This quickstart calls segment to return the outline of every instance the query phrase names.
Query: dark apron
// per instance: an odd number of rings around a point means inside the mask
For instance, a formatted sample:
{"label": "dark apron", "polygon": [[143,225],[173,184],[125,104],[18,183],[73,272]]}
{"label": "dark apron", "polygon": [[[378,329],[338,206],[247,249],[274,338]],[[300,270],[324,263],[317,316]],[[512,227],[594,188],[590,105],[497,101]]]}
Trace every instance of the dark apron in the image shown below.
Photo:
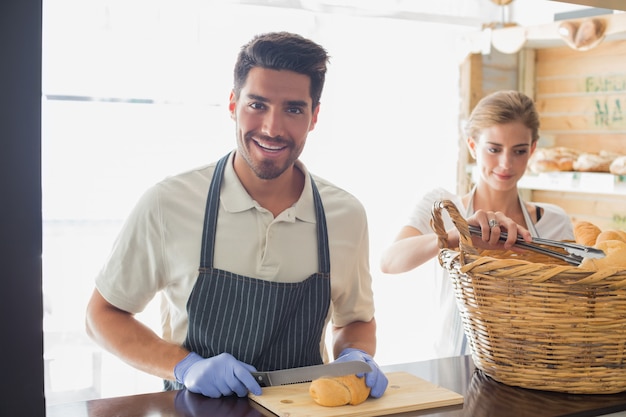
{"label": "dark apron", "polygon": [[[226,351],[242,362],[255,366],[257,370],[265,371],[321,364],[320,343],[323,337],[324,326],[330,303],[330,264],[328,240],[324,210],[316,185],[311,177],[316,217],[318,249],[318,272],[301,282],[279,283],[239,275],[212,267],[220,194],[220,189],[228,154],[217,163],[208,195],[204,223],[199,275],[187,303],[188,319],[188,333],[182,346],[208,359]],[[182,385],[174,381],[165,381],[165,389],[181,389]]]}

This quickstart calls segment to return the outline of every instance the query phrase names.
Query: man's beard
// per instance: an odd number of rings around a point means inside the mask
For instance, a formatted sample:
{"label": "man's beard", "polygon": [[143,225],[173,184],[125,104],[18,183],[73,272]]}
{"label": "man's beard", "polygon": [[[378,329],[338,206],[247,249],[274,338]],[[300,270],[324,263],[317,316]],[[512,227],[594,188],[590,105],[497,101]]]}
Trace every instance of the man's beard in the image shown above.
{"label": "man's beard", "polygon": [[265,180],[269,180],[274,179],[278,177],[286,170],[287,166],[277,166],[274,162],[266,161],[261,161],[257,163],[251,162],[249,160],[249,165],[258,178]]}

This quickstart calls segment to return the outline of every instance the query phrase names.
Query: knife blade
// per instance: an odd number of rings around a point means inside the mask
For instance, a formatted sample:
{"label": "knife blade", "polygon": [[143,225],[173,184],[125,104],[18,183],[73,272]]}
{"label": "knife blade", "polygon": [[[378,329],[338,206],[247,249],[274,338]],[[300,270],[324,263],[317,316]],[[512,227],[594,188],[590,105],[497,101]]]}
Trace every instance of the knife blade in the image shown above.
{"label": "knife blade", "polygon": [[301,367],[272,371],[267,371],[251,372],[261,387],[281,385],[309,382],[321,377],[331,377],[370,372],[372,370],[370,365],[362,361],[348,361],[346,362],[334,362],[326,364]]}

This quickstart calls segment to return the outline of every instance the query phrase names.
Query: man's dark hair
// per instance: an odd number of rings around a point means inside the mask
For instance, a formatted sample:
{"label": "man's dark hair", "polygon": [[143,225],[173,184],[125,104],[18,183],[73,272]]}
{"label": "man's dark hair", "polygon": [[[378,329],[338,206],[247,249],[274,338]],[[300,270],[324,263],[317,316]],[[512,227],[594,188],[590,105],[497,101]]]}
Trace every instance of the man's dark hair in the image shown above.
{"label": "man's dark hair", "polygon": [[234,92],[237,99],[247,79],[249,71],[255,67],[277,70],[287,70],[309,76],[310,80],[310,92],[313,109],[319,104],[325,80],[325,75],[329,58],[326,50],[316,43],[297,34],[285,32],[274,32],[255,36],[251,41],[242,47],[236,61],[234,72]]}

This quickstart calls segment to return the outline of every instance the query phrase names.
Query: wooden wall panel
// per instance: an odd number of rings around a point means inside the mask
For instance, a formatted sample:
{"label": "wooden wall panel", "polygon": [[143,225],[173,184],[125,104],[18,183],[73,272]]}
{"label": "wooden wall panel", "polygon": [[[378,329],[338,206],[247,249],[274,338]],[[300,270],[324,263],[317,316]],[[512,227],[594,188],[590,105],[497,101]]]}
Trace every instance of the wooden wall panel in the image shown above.
{"label": "wooden wall panel", "polygon": [[603,150],[626,155],[626,40],[601,43],[598,47],[587,51],[577,51],[567,47],[548,48],[536,50],[535,87],[535,98],[541,117],[541,136],[548,138],[549,145],[569,147],[583,151],[597,153]]}
{"label": "wooden wall panel", "polygon": [[538,61],[547,54],[537,54],[537,76],[548,78],[559,78],[565,75],[573,75],[586,76],[592,74],[609,74],[614,72],[621,65],[625,62],[623,56],[619,55],[609,55],[592,58],[586,58],[581,51],[574,51],[582,56],[566,59],[549,56],[550,60]]}
{"label": "wooden wall panel", "polygon": [[555,204],[563,208],[570,216],[574,220],[584,220],[592,222],[602,229],[619,229],[626,230],[626,212],[625,197],[621,195],[562,192],[536,190],[533,193],[533,200]]}
{"label": "wooden wall panel", "polygon": [[600,134],[592,136],[583,133],[565,132],[563,134],[557,133],[551,135],[549,144],[552,146],[565,146],[577,149],[585,149],[590,152],[597,153],[603,150],[610,149],[617,153],[626,155],[626,140],[624,135],[616,134]]}
{"label": "wooden wall panel", "polygon": [[466,169],[467,165],[471,163],[471,157],[465,143],[465,138],[462,129],[469,116],[471,111],[483,95],[482,89],[483,71],[483,63],[481,54],[470,54],[462,63],[460,69],[460,82],[459,89],[460,93],[459,126],[459,139],[457,167],[457,193],[463,194],[469,191],[472,185],[470,176]]}

